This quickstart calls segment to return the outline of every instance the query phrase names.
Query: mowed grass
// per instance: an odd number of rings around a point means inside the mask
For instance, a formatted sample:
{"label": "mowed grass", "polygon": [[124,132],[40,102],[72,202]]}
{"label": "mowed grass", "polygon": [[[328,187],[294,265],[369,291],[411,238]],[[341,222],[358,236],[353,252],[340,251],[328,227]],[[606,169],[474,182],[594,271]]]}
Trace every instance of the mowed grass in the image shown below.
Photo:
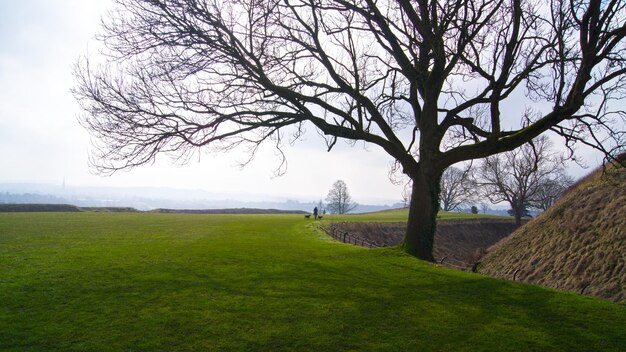
{"label": "mowed grass", "polygon": [[626,351],[626,307],[607,301],[445,269],[417,260],[393,249],[369,249],[333,242],[300,215],[193,215],[93,213],[0,213],[0,350],[5,351],[542,351]]}

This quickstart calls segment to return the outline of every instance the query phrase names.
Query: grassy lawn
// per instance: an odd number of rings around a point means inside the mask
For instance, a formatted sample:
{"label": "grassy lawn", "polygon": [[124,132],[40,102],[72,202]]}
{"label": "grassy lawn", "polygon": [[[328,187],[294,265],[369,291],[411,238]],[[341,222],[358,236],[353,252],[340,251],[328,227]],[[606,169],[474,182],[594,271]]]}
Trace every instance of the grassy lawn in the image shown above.
{"label": "grassy lawn", "polygon": [[331,241],[300,215],[200,215],[85,213],[0,213],[0,351],[391,351],[626,351],[626,307],[602,300],[440,268],[411,258],[394,249],[365,249]]}

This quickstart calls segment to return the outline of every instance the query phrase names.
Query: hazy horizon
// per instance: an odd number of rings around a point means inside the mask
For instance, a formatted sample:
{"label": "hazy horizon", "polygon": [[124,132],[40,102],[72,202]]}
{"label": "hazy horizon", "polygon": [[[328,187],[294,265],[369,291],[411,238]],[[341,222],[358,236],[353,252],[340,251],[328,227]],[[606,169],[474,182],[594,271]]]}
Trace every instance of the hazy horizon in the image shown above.
{"label": "hazy horizon", "polygon": [[[165,187],[101,187],[78,186],[74,187],[61,185],[30,183],[0,183],[0,204],[7,203],[24,204],[29,203],[42,204],[69,204],[81,207],[131,207],[140,210],[151,210],[160,208],[181,209],[220,209],[247,208],[311,211],[321,199],[303,199],[276,197],[269,195],[241,195],[203,191],[205,190]],[[398,202],[374,202],[372,203],[360,203],[354,212],[367,212],[397,208],[403,206]]]}

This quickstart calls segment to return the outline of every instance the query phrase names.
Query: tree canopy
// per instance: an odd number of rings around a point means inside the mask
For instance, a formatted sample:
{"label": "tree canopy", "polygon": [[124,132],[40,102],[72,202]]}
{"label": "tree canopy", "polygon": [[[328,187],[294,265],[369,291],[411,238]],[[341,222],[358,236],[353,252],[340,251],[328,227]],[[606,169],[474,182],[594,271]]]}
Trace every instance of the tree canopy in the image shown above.
{"label": "tree canopy", "polygon": [[249,146],[252,156],[260,143],[271,141],[280,149],[284,142],[299,139],[307,125],[312,126],[325,138],[329,151],[339,139],[370,142],[386,151],[414,184],[405,247],[408,252],[432,261],[432,245],[439,202],[439,182],[444,169],[459,162],[515,149],[548,130],[560,135],[569,148],[578,143],[590,145],[608,153],[623,146],[625,113],[616,103],[626,93],[626,17],[624,0],[550,0],[546,2],[522,0],[117,0],[117,8],[105,20],[100,38],[104,43],[106,62],[99,66],[86,57],[77,64],[75,95],[86,113],[80,121],[97,138],[93,164],[103,173],[153,162],[157,153],[166,152],[184,160],[197,150],[225,151],[238,146]]}

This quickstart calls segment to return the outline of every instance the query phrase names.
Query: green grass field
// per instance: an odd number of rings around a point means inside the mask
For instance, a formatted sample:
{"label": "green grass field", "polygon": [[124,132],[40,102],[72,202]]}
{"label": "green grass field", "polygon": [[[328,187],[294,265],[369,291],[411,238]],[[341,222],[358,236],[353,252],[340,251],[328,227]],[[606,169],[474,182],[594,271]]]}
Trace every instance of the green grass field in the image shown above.
{"label": "green grass field", "polygon": [[0,351],[541,351],[626,351],[626,307],[607,301],[445,269],[417,260],[393,249],[369,249],[333,242],[300,215],[191,215],[124,213],[0,213]]}

